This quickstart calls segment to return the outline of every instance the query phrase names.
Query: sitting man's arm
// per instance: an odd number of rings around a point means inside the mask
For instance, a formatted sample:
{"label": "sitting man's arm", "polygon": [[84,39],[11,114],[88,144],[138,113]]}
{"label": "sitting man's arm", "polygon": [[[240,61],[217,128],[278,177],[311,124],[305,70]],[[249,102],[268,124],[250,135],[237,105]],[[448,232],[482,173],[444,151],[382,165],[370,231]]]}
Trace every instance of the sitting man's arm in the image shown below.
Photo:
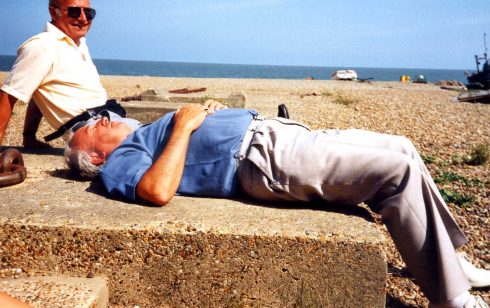
{"label": "sitting man's arm", "polygon": [[161,206],[166,205],[173,197],[177,191],[182,177],[186,155],[191,134],[195,130],[202,124],[206,116],[215,110],[224,108],[221,104],[207,103],[203,106],[191,105],[184,107],[175,113],[174,118],[174,127],[166,147],[158,158],[143,176],[137,186],[136,191],[137,195],[142,199]]}
{"label": "sitting man's arm", "polygon": [[14,105],[17,101],[17,98],[2,91],[0,91],[0,145],[2,144],[3,138],[13,111]]}

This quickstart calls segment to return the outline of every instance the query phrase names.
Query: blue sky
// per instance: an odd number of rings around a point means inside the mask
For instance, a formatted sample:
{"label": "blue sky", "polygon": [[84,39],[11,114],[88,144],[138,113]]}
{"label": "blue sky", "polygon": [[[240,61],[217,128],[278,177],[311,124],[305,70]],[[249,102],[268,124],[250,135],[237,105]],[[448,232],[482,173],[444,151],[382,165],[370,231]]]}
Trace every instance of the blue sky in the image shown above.
{"label": "blue sky", "polygon": [[[484,53],[483,36],[485,31],[490,44],[490,0],[465,1],[447,0],[371,0],[322,0],[216,0],[212,1],[198,0],[179,1],[161,0],[92,0],[91,5],[97,9],[97,16],[87,38],[92,58],[218,63],[323,66],[475,69],[473,55]],[[47,7],[48,0],[21,0],[11,1],[1,0],[0,37],[0,55],[14,55],[18,46],[30,36],[42,31],[49,18]]]}

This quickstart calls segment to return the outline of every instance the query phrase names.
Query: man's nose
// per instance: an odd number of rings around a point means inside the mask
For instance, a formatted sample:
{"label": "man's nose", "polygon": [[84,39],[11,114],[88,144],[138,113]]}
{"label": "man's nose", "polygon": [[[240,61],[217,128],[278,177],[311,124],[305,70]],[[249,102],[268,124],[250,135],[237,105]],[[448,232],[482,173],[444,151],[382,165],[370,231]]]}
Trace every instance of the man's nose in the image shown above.
{"label": "man's nose", "polygon": [[99,122],[102,126],[106,126],[110,121],[107,117],[103,116],[99,121]]}
{"label": "man's nose", "polygon": [[81,11],[80,15],[78,19],[83,21],[85,22],[89,22],[89,21],[86,16],[84,10],[85,9],[81,9]]}

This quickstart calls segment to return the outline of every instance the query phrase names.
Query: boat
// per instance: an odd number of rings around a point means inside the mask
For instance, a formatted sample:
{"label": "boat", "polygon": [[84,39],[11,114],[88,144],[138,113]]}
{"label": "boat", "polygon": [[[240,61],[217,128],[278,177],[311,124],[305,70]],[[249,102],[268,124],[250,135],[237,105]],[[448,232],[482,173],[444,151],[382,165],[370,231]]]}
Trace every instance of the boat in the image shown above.
{"label": "boat", "polygon": [[457,98],[458,101],[463,102],[481,103],[490,104],[490,90],[473,90],[475,91],[470,91],[463,93],[460,94]]}
{"label": "boat", "polygon": [[427,79],[424,75],[420,74],[416,76],[415,75],[413,82],[414,83],[422,83],[426,84],[427,83]]}
{"label": "boat", "polygon": [[476,72],[472,73],[465,72],[468,82],[467,89],[479,89],[483,90],[490,89],[490,67],[487,53],[486,36],[486,32],[484,35],[484,43],[485,51],[483,56],[475,55],[476,68]]}
{"label": "boat", "polygon": [[357,80],[357,72],[354,70],[338,70],[331,74],[332,79],[337,80]]}

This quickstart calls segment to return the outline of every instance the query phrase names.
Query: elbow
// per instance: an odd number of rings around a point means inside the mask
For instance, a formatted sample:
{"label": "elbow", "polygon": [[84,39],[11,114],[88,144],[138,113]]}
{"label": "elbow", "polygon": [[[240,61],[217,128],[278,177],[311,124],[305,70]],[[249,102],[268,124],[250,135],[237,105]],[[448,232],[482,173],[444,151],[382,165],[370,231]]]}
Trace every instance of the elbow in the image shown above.
{"label": "elbow", "polygon": [[147,186],[139,184],[137,188],[137,193],[138,197],[145,201],[146,201],[158,206],[164,206],[168,204],[172,200],[174,193],[167,192],[165,189],[158,188],[154,185]]}
{"label": "elbow", "polygon": [[162,194],[156,194],[158,195],[154,195],[150,201],[151,202],[156,205],[161,207],[166,205],[172,200],[173,196],[174,195]]}

